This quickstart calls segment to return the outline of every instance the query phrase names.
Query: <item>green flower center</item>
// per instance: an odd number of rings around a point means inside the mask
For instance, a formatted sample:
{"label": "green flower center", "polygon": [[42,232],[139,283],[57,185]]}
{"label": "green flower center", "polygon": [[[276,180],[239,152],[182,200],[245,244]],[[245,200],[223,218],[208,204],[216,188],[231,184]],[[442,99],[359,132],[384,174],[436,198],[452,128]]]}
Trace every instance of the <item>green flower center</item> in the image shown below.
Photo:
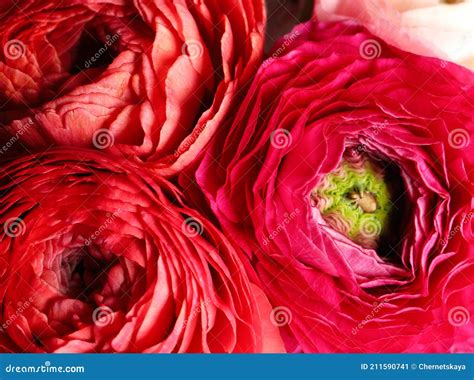
{"label": "green flower center", "polygon": [[355,242],[366,248],[377,248],[380,238],[389,224],[390,213],[392,204],[391,195],[385,180],[384,170],[379,164],[364,155],[354,159],[344,159],[339,167],[333,172],[327,175],[319,185],[312,191],[312,196],[326,223],[339,232],[345,235]]}

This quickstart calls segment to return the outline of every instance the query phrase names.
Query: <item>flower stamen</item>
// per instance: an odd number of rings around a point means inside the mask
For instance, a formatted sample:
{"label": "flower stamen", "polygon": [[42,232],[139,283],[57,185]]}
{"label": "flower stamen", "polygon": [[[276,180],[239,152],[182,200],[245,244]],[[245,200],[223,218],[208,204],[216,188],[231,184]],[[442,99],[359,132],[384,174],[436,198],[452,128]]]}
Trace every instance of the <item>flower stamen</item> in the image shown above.
{"label": "flower stamen", "polygon": [[330,227],[366,248],[378,248],[379,240],[389,223],[389,216],[391,207],[390,194],[385,179],[385,172],[380,161],[373,159],[364,153],[356,158],[352,157],[348,159],[344,158],[337,169],[325,176],[318,186],[312,191],[312,197],[316,206],[320,211],[323,218]]}

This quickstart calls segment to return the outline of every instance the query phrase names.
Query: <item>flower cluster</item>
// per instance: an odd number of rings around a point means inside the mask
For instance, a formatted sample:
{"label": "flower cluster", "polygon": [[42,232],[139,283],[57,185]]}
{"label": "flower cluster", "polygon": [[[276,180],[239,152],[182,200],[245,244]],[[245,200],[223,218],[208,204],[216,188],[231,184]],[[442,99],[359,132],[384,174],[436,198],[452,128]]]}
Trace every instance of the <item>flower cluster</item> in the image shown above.
{"label": "flower cluster", "polygon": [[[314,10],[313,18],[290,29],[272,1],[123,0],[7,1],[0,6],[2,46],[0,57],[0,352],[141,352],[145,353],[378,352],[472,352],[474,348],[473,301],[474,279],[474,72],[453,62],[457,54],[441,54],[424,40],[400,31],[396,36],[375,22],[383,16],[364,2],[316,2],[314,9],[304,1],[292,2],[299,21]],[[282,36],[268,52],[264,48],[280,26]],[[281,26],[267,19],[266,6]]]}

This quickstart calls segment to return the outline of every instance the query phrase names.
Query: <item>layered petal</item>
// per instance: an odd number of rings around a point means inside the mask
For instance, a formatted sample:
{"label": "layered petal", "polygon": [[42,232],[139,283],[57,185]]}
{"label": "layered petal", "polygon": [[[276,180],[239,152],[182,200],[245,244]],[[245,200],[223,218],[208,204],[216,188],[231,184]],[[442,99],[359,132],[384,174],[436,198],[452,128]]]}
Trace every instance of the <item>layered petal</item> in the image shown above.
{"label": "layered petal", "polygon": [[[13,147],[18,150],[38,151],[54,145],[106,149],[118,155],[131,156],[146,162],[162,175],[170,175],[189,165],[213,135],[260,63],[263,47],[264,8],[261,0],[188,2],[181,0],[59,1],[48,0],[40,3],[26,0],[0,11],[2,22],[0,34],[3,49],[0,55],[0,142],[2,146],[13,137],[20,141]],[[102,144],[104,134],[110,143]]]}
{"label": "layered petal", "polygon": [[[467,298],[473,263],[474,246],[471,234],[473,198],[473,74],[464,68],[438,60],[404,52],[385,43],[354,23],[307,23],[296,28],[275,45],[273,52],[258,73],[242,105],[228,126],[228,132],[217,135],[195,175],[213,210],[229,236],[244,248],[249,262],[249,273],[257,277],[275,308],[284,308],[290,317],[281,325],[288,350],[311,352],[430,352],[469,351],[469,344],[460,342],[468,335],[472,341],[472,304]],[[381,169],[367,172],[362,155]],[[452,317],[459,309],[461,318],[458,324]]]}
{"label": "layered petal", "polygon": [[270,307],[266,298],[256,292],[244,270],[236,249],[209,221],[183,203],[181,194],[172,184],[124,160],[111,159],[95,151],[70,149],[23,157],[3,163],[0,179],[0,205],[2,226],[0,245],[0,298],[2,302],[0,348],[4,352],[247,352],[278,351],[283,350],[277,327],[263,323],[261,315]]}

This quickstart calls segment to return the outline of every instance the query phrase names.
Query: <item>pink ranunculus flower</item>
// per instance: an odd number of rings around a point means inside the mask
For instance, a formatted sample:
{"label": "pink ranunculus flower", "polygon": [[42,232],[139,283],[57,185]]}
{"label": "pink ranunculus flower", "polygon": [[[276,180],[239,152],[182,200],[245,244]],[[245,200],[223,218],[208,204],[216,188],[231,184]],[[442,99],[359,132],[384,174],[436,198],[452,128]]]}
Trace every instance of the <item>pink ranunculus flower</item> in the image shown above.
{"label": "pink ranunculus flower", "polygon": [[90,150],[62,148],[1,163],[0,186],[1,229],[0,234],[0,352],[142,352],[147,353],[190,352],[282,352],[283,346],[277,327],[267,320],[272,308],[263,292],[249,281],[236,249],[209,221],[184,203],[180,192],[174,185],[124,160],[108,157],[103,153]]}
{"label": "pink ranunculus flower", "polygon": [[357,1],[343,0],[315,0],[314,16],[321,21],[331,21],[347,19],[352,19],[356,20],[366,27],[375,35],[387,42],[399,48],[413,53],[441,58],[474,69],[474,33],[472,27],[472,20],[474,13],[474,0],[451,1],[435,0],[361,0]]}
{"label": "pink ranunculus flower", "polygon": [[30,151],[44,149],[53,145],[97,148],[136,157],[147,162],[162,175],[169,175],[180,170],[194,160],[201,147],[212,137],[240,91],[255,72],[261,62],[265,13],[262,0],[231,1],[137,0],[80,0],[10,1],[0,7],[0,18],[2,22],[0,53],[0,139],[1,146],[13,137],[20,141],[14,148],[26,147]]}
{"label": "pink ranunculus flower", "polygon": [[275,309],[286,312],[280,323],[288,350],[310,352],[472,352],[474,340],[472,286],[474,247],[473,194],[474,74],[465,68],[436,59],[415,55],[390,46],[355,23],[304,23],[276,44],[273,55],[258,72],[243,103],[225,132],[216,137],[195,175],[224,229],[247,252],[249,274],[257,277]]}

